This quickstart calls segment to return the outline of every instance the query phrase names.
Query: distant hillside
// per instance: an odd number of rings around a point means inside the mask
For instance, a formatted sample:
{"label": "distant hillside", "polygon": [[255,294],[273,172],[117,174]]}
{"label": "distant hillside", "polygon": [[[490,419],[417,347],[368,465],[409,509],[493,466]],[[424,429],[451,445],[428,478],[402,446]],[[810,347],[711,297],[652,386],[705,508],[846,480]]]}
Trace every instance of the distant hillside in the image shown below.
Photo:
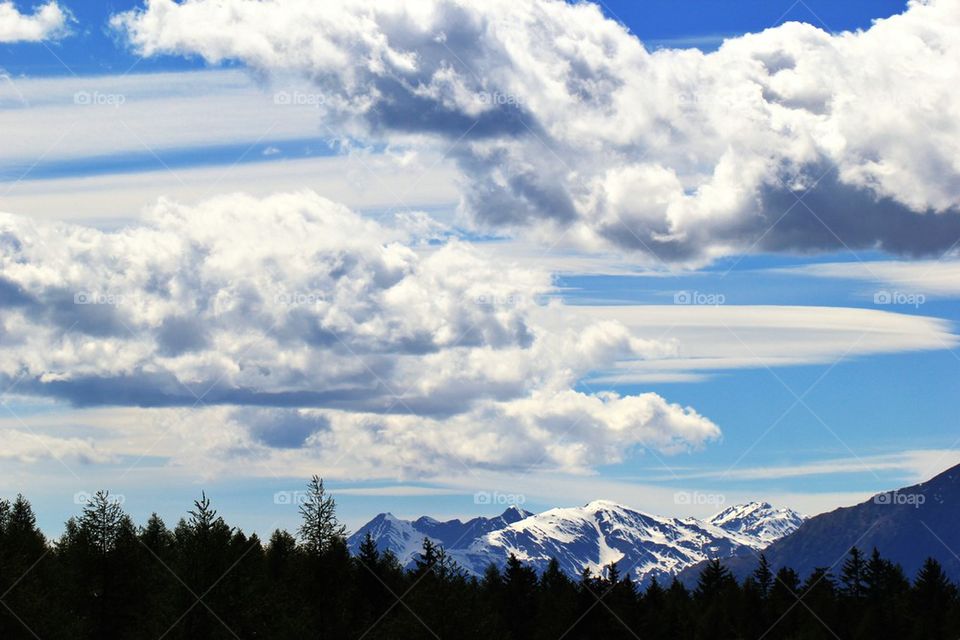
{"label": "distant hillside", "polygon": [[[836,573],[852,545],[868,553],[875,546],[884,557],[902,565],[908,576],[913,576],[928,556],[936,558],[955,582],[960,579],[960,464],[921,484],[879,494],[859,505],[843,508],[811,518],[790,535],[770,545],[764,553],[774,568],[789,566],[804,576],[818,567],[833,567]],[[747,552],[725,562],[738,577],[743,578],[756,567],[756,556]],[[698,565],[684,572],[683,581],[692,583],[700,570]]]}

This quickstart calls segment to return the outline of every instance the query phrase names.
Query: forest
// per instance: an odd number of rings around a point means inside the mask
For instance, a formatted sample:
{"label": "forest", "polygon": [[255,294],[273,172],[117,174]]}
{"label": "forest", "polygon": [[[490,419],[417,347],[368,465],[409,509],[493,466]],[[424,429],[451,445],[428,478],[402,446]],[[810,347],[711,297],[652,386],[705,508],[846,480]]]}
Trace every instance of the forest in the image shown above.
{"label": "forest", "polygon": [[335,500],[314,476],[300,505],[301,523],[295,534],[277,529],[266,541],[228,525],[204,494],[171,530],[156,514],[138,527],[107,491],[92,496],[56,540],[47,540],[38,528],[32,506],[22,495],[0,504],[0,639],[250,639],[473,639],[761,639],[940,639],[960,637],[960,606],[957,589],[932,559],[912,578],[876,551],[854,550],[835,567],[819,569],[804,577],[785,567],[774,572],[761,555],[752,576],[739,583],[719,560],[708,562],[694,586],[654,581],[641,590],[630,580],[629,569],[610,564],[597,576],[587,571],[576,580],[564,575],[554,561],[541,575],[512,556],[501,569],[491,565],[482,577],[469,576],[439,547],[426,540],[414,567],[405,570],[391,553],[381,553],[369,535],[356,557],[347,552],[345,528],[337,521]]}

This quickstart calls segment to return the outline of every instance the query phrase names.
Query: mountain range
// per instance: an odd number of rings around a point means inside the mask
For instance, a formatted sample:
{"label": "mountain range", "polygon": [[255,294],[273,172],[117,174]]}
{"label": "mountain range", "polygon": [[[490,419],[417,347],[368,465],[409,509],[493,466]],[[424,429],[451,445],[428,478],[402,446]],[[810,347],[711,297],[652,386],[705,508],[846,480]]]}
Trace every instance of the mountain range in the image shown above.
{"label": "mountain range", "polygon": [[543,570],[552,558],[556,558],[564,572],[576,578],[586,569],[598,574],[610,562],[617,562],[622,574],[629,573],[642,585],[654,577],[668,577],[711,557],[729,558],[758,551],[797,529],[804,521],[803,516],[789,509],[777,509],[763,501],[730,507],[705,520],[652,515],[605,500],[598,500],[579,507],[555,508],[536,515],[513,505],[497,517],[442,521],[425,516],[412,521],[399,519],[389,513],[380,514],[353,534],[347,543],[355,554],[368,532],[382,551],[390,550],[405,567],[412,565],[426,537],[439,544],[469,573],[481,575],[490,563],[502,566],[511,553],[538,570]]}
{"label": "mountain range", "polygon": [[[804,577],[817,568],[830,568],[837,574],[850,549],[855,546],[869,554],[874,547],[886,558],[902,566],[907,576],[912,578],[928,556],[937,559],[951,579],[960,582],[960,464],[923,483],[878,494],[858,505],[841,508],[808,519],[792,534],[772,543],[764,552],[772,568],[790,567]],[[724,562],[739,579],[748,575],[756,567],[756,556],[738,553]],[[692,566],[680,576],[688,584],[695,583],[700,567]]]}

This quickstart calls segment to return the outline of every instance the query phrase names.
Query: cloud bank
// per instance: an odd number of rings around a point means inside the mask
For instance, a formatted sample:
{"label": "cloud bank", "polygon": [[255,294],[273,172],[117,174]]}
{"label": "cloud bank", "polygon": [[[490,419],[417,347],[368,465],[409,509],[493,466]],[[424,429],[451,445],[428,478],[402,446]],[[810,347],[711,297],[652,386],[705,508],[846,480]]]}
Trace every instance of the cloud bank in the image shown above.
{"label": "cloud bank", "polygon": [[37,42],[59,38],[66,34],[68,15],[54,0],[37,8],[33,15],[27,15],[20,12],[11,0],[0,1],[0,43]]}
{"label": "cloud bank", "polygon": [[540,464],[578,470],[619,459],[638,444],[669,452],[699,446],[719,436],[719,427],[693,410],[669,403],[655,394],[584,393],[573,388],[590,370],[611,368],[618,360],[664,356],[676,348],[668,342],[636,339],[621,323],[581,317],[557,302],[537,304],[552,288],[550,273],[494,260],[461,240],[420,242],[417,235],[425,223],[413,217],[398,227],[386,227],[307,191],[258,198],[242,195],[220,196],[192,207],[161,200],[146,223],[111,232],[60,223],[41,223],[9,214],[0,218],[0,379],[19,394],[51,397],[81,406],[105,405],[184,408],[189,415],[208,416],[189,409],[222,404],[218,419],[195,427],[216,440],[230,433],[216,424],[242,424],[245,441],[276,449],[316,445],[344,451],[348,442],[364,441],[363,450],[398,469],[426,467],[424,460],[462,459],[481,466]]}
{"label": "cloud bank", "polygon": [[239,60],[261,75],[281,80],[295,74],[312,80],[323,99],[323,121],[346,135],[415,145],[426,139],[447,142],[465,178],[462,206],[479,226],[526,230],[552,239],[561,231],[585,248],[629,250],[668,262],[697,262],[748,250],[799,251],[870,247],[911,255],[944,252],[960,237],[960,100],[955,89],[960,78],[960,4],[944,0],[912,0],[903,14],[877,21],[868,31],[831,34],[808,24],[792,23],[725,41],[718,51],[647,50],[639,40],[591,4],[525,0],[399,2],[278,0],[148,0],[143,9],[120,14],[113,21],[139,53],[200,56],[212,64]]}

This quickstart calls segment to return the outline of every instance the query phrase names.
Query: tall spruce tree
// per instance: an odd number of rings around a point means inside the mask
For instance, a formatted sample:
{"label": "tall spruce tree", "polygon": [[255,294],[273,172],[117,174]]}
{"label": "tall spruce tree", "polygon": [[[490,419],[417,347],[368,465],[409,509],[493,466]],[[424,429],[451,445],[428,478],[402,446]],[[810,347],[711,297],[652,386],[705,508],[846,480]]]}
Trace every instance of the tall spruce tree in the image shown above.
{"label": "tall spruce tree", "polygon": [[848,556],[843,564],[841,572],[841,581],[843,593],[848,597],[855,600],[861,599],[864,595],[866,590],[865,575],[865,565],[862,552],[857,547],[852,547],[849,552]]}
{"label": "tall spruce tree", "polygon": [[302,519],[298,532],[303,543],[308,552],[315,555],[321,555],[333,545],[344,541],[347,529],[337,521],[336,510],[336,504],[334,498],[326,493],[322,479],[315,474],[309,482],[306,494],[299,508]]}

